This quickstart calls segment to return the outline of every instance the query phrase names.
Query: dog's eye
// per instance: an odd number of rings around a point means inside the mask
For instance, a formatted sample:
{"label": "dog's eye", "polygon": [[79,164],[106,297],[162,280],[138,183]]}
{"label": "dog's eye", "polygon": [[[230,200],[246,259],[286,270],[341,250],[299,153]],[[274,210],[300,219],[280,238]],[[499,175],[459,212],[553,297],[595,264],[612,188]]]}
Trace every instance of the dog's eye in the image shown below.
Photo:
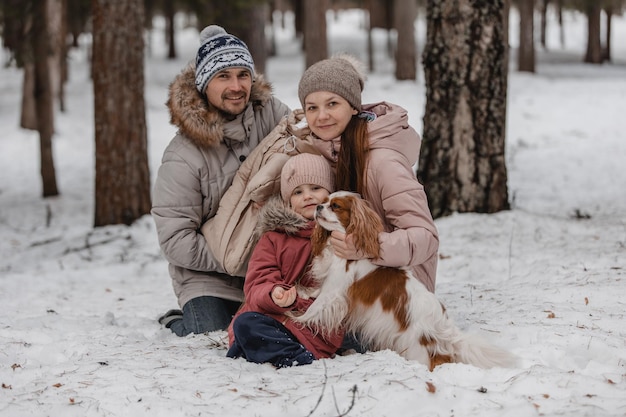
{"label": "dog's eye", "polygon": [[332,203],[331,205],[331,209],[333,210],[337,210],[341,208],[339,204],[335,203]]}

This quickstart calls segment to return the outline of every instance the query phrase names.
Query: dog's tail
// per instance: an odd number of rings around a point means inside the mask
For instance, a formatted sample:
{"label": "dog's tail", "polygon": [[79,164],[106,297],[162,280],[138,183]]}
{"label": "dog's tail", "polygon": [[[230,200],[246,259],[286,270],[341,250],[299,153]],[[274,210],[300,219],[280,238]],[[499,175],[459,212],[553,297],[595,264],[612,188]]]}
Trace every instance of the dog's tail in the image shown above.
{"label": "dog's tail", "polygon": [[454,351],[454,356],[455,362],[460,362],[473,365],[481,368],[504,367],[512,367],[516,365],[517,359],[513,354],[506,350],[496,346],[479,336],[471,334],[461,333],[458,339],[453,343]]}

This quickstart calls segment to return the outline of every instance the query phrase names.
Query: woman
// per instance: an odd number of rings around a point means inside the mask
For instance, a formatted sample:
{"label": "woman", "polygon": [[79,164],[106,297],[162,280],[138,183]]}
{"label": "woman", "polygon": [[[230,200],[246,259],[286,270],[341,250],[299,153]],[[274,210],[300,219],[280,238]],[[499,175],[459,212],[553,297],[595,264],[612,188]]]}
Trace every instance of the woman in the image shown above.
{"label": "woman", "polygon": [[[399,106],[385,102],[362,105],[361,95],[364,85],[363,65],[350,55],[340,55],[318,62],[307,69],[300,80],[298,94],[315,144],[323,155],[333,163],[336,169],[336,189],[355,191],[367,199],[383,220],[385,231],[378,236],[381,246],[381,257],[372,261],[377,265],[393,267],[410,267],[430,291],[434,293],[438,252],[438,233],[430,212],[423,186],[418,182],[413,169],[419,155],[421,140],[416,131],[409,126],[407,111]],[[355,250],[351,236],[333,231],[332,242],[335,252],[346,259],[361,259],[365,256]]]}

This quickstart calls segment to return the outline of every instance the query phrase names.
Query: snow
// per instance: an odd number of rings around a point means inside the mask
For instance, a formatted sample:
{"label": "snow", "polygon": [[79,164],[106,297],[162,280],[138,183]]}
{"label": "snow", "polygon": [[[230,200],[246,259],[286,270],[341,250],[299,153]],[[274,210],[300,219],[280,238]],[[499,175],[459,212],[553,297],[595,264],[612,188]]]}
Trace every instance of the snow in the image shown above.
{"label": "snow", "polygon": [[[520,358],[516,368],[483,370],[464,364],[442,365],[432,372],[389,351],[351,355],[282,370],[226,358],[225,332],[179,338],[160,327],[155,318],[176,304],[164,259],[160,254],[153,220],[147,215],[131,226],[93,227],[94,156],[93,101],[85,46],[72,52],[66,113],[56,112],[54,153],[60,197],[41,199],[37,133],[18,128],[22,73],[14,68],[0,68],[0,123],[3,127],[0,157],[0,301],[4,312],[0,317],[0,416],[341,416],[626,416],[626,329],[624,296],[626,287],[626,140],[626,44],[613,41],[613,64],[582,65],[586,20],[577,13],[565,13],[566,46],[561,48],[553,16],[549,24],[548,51],[538,50],[537,74],[516,73],[513,50],[508,94],[507,157],[511,210],[494,214],[457,214],[436,220],[441,239],[437,293],[459,326],[511,351]],[[198,32],[184,30],[177,39],[180,59],[166,60],[162,31],[153,31],[146,66],[146,101],[151,171],[153,180],[164,148],[174,134],[165,106],[167,85],[195,53]],[[421,132],[425,95],[422,69],[416,82],[396,82],[385,51],[386,32],[375,31],[376,65],[364,91],[364,101],[388,100],[408,108],[413,126]],[[292,107],[298,107],[297,84],[304,63],[289,25],[278,33],[279,55],[270,60],[265,73],[275,85],[276,94]],[[365,39],[359,12],[342,12],[328,22],[332,50],[353,52],[365,59]],[[613,40],[626,39],[626,16],[613,20]],[[423,48],[425,24],[421,15],[417,22],[419,45]],[[513,11],[511,45],[515,45],[515,17]]]}

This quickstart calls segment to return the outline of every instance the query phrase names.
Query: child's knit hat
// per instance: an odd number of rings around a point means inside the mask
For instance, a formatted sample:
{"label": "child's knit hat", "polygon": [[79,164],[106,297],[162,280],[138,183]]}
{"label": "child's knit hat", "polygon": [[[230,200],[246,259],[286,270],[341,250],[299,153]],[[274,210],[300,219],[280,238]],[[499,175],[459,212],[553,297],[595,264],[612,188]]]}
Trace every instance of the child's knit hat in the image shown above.
{"label": "child's knit hat", "polygon": [[281,176],[281,195],[285,203],[288,203],[295,188],[304,184],[312,184],[320,186],[324,188],[330,192],[334,192],[334,174],[330,165],[324,156],[307,153],[302,153],[289,158],[282,169]]}

